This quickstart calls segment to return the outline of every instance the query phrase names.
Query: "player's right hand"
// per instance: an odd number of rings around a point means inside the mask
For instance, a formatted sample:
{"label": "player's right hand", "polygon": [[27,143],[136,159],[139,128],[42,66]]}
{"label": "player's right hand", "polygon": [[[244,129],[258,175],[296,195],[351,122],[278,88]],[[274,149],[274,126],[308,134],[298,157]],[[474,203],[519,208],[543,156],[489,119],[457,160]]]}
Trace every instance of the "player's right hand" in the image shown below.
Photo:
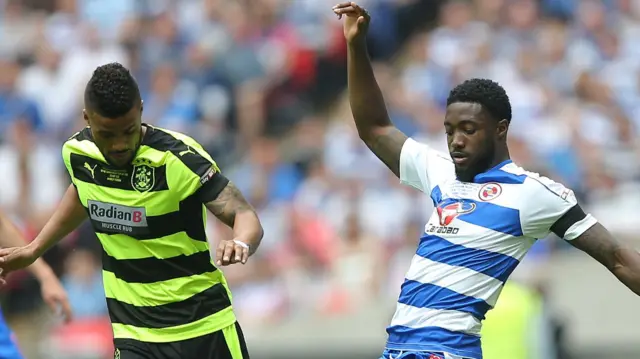
{"label": "player's right hand", "polygon": [[37,255],[31,246],[27,245],[28,246],[4,248],[0,249],[0,268],[2,277],[6,277],[6,275],[12,271],[25,268],[34,263],[38,256]]}
{"label": "player's right hand", "polygon": [[240,263],[245,264],[249,257],[249,249],[248,245],[237,239],[232,240],[221,240],[216,251],[216,257],[215,262],[217,266],[225,266],[231,264]]}
{"label": "player's right hand", "polygon": [[370,16],[366,10],[358,5],[354,2],[345,2],[334,6],[333,10],[339,19],[345,16],[343,27],[344,35],[348,43],[353,43],[359,41],[364,41],[370,20]]}

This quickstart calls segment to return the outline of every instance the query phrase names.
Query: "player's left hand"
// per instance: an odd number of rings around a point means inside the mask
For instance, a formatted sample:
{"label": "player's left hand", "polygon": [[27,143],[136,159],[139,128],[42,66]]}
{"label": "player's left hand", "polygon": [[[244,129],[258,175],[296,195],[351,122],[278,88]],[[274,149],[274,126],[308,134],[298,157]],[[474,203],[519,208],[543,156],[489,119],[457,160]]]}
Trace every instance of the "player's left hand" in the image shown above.
{"label": "player's left hand", "polygon": [[41,294],[44,301],[54,313],[63,315],[62,316],[66,324],[72,320],[72,313],[66,292],[58,279],[54,275],[41,280]]}
{"label": "player's left hand", "polygon": [[249,257],[249,246],[244,242],[237,239],[231,240],[224,240],[220,241],[216,251],[216,265],[221,266],[225,266],[230,264],[239,263],[245,264]]}

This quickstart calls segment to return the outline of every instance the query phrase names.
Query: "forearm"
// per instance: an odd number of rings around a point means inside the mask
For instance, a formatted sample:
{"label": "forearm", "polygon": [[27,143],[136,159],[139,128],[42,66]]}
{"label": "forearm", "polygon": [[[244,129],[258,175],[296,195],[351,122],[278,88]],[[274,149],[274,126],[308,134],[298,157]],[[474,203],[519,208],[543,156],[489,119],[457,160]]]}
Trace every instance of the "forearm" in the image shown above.
{"label": "forearm", "polygon": [[[24,246],[28,243],[19,230],[4,214],[0,214],[0,247],[19,247]],[[38,259],[30,266],[27,269],[41,282],[54,275],[53,271],[51,269],[42,259]]]}
{"label": "forearm", "polygon": [[240,191],[232,182],[228,182],[225,188],[218,194],[216,199],[207,203],[206,206],[211,213],[233,230],[234,239],[239,240],[250,246],[250,256],[254,253],[259,245],[263,236],[263,229],[259,219],[255,210],[246,200]]}
{"label": "forearm", "polygon": [[80,202],[77,191],[73,185],[70,185],[60,204],[52,216],[38,235],[30,245],[38,257],[42,256],[45,252],[78,227],[87,217],[86,211]]}
{"label": "forearm", "polygon": [[375,78],[373,68],[368,53],[366,43],[363,39],[362,41],[357,41],[348,45],[348,93],[353,116],[360,135],[363,139],[369,138],[370,132],[378,128],[391,126],[392,124],[389,118],[381,90]]}
{"label": "forearm", "polygon": [[257,215],[254,210],[247,210],[236,213],[233,225],[233,232],[234,238],[243,242],[249,245],[249,254],[253,255],[258,247],[264,234],[263,229]]}
{"label": "forearm", "polygon": [[625,285],[635,293],[640,295],[640,253],[637,251],[621,243],[612,236],[605,227],[597,223],[569,243],[588,254],[602,264],[610,271]]}
{"label": "forearm", "polygon": [[623,248],[616,249],[615,255],[616,257],[616,263],[611,270],[614,275],[624,284],[636,294],[640,296],[640,254],[639,252],[630,248]]}

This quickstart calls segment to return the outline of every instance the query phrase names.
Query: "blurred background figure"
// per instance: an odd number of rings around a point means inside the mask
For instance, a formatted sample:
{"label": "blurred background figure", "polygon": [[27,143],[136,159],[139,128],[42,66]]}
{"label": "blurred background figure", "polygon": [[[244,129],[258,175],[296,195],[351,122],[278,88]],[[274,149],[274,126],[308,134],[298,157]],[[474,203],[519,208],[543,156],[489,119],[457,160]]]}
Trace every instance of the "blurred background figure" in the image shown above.
{"label": "blurred background figure", "polygon": [[[117,60],[130,68],[139,82],[145,104],[145,122],[187,133],[201,142],[259,211],[266,233],[260,250],[248,265],[225,268],[253,357],[286,357],[292,353],[310,353],[304,357],[378,358],[403,278],[432,208],[430,199],[400,185],[358,140],[344,91],[346,84],[346,56],[341,24],[332,14],[330,0],[262,0],[242,1],[202,0],[0,0],[0,187],[0,209],[11,214],[29,239],[39,231],[69,183],[60,155],[61,143],[84,125],[81,115],[84,84],[96,66]],[[487,77],[502,83],[511,98],[514,114],[510,137],[511,156],[521,165],[574,188],[584,206],[620,239],[640,243],[636,209],[640,199],[640,46],[640,2],[628,0],[361,0],[374,17],[368,46],[394,123],[409,135],[446,151],[442,119],[448,90],[467,77]],[[489,313],[484,334],[487,359],[636,359],[640,357],[637,300],[605,270],[555,237],[538,242],[506,286],[495,311]],[[101,247],[90,228],[85,225],[51,251],[45,258],[64,280],[77,320],[64,327],[42,309],[36,281],[26,273],[15,273],[0,295],[3,311],[14,329],[27,359],[113,358],[100,269]],[[208,231],[213,242],[231,235],[212,219]]]}

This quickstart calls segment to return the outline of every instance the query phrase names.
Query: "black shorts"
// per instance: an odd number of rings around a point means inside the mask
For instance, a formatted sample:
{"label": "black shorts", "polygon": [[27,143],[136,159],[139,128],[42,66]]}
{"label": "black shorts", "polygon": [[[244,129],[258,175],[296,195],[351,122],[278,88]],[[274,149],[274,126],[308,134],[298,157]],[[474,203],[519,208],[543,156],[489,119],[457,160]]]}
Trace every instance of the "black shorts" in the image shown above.
{"label": "black shorts", "polygon": [[114,358],[117,359],[249,359],[249,355],[247,349],[244,337],[239,324],[236,322],[235,324],[219,331],[203,336],[178,342],[162,343],[150,343],[127,339],[116,339],[114,342],[116,347]]}

